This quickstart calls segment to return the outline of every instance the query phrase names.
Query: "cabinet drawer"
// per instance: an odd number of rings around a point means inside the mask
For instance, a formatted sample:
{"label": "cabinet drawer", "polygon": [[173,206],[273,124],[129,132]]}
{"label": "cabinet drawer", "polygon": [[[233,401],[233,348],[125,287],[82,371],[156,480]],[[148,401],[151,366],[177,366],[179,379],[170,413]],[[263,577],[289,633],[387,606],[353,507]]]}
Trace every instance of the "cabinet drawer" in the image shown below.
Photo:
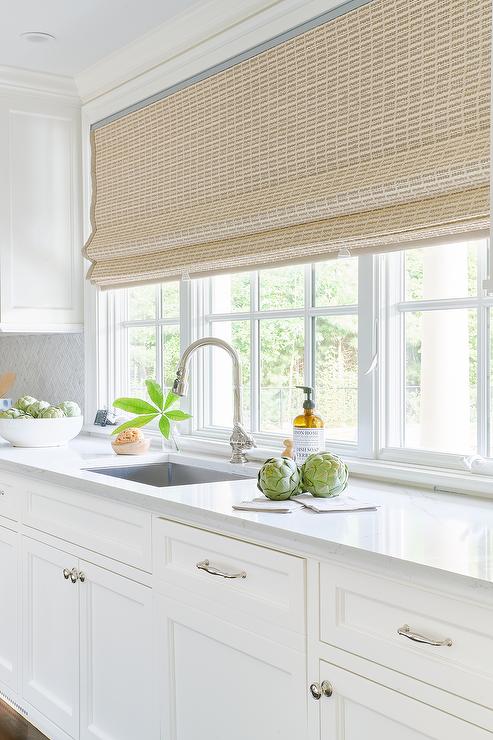
{"label": "cabinet drawer", "polygon": [[24,499],[23,520],[24,524],[143,570],[151,571],[151,514],[95,495],[85,494],[57,486],[28,482]]}
{"label": "cabinet drawer", "polygon": [[21,497],[22,493],[20,487],[13,483],[13,481],[6,475],[0,471],[0,516],[16,521],[19,519],[21,507]]}
{"label": "cabinet drawer", "polygon": [[421,586],[407,584],[343,567],[321,563],[320,568],[320,637],[322,641],[361,656],[488,707],[493,706],[493,607],[438,593]]}
{"label": "cabinet drawer", "polygon": [[235,622],[242,621],[253,628],[253,619],[257,629],[261,629],[258,624],[267,623],[274,624],[276,637],[287,631],[305,634],[305,561],[300,558],[191,527],[156,518],[154,522],[153,540],[154,546],[154,573],[159,584],[165,587],[167,594],[172,588],[179,599],[186,591],[193,599],[193,603],[216,613],[221,617]]}

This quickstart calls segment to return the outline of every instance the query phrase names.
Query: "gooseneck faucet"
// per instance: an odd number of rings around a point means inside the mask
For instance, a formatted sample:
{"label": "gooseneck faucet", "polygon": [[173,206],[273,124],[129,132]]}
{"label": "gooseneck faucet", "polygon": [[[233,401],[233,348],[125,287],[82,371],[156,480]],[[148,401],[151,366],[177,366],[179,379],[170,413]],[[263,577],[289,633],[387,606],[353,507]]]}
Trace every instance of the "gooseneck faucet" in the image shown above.
{"label": "gooseneck faucet", "polygon": [[211,337],[204,337],[190,344],[182,354],[173,386],[173,393],[180,396],[185,396],[188,391],[189,363],[192,355],[199,348],[211,345],[224,349],[230,356],[232,360],[233,376],[233,405],[234,409],[232,434],[230,438],[230,443],[232,450],[231,463],[244,463],[248,461],[244,451],[256,446],[254,439],[244,428],[242,418],[241,383],[241,369],[239,355],[231,345],[222,339]]}

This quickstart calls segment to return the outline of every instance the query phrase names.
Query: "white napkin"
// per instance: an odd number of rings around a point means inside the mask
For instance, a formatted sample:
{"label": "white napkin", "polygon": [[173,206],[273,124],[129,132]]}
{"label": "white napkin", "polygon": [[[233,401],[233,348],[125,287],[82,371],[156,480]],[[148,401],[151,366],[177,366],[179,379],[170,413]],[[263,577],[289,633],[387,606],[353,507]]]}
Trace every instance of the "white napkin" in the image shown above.
{"label": "white napkin", "polygon": [[374,510],[378,508],[376,504],[362,502],[349,496],[341,496],[330,498],[326,498],[314,497],[309,494],[302,494],[296,497],[295,501],[300,503],[304,506],[318,513],[329,512],[349,512],[369,510]]}
{"label": "white napkin", "polygon": [[265,497],[261,497],[248,501],[244,501],[238,504],[233,504],[233,509],[247,511],[253,511],[262,512],[267,511],[275,513],[291,513],[304,508],[304,504],[291,500],[277,501],[269,499]]}
{"label": "white napkin", "polygon": [[238,504],[233,504],[233,509],[247,511],[282,513],[291,513],[306,508],[318,513],[331,512],[352,512],[370,510],[374,510],[380,507],[374,504],[362,502],[349,496],[345,496],[329,498],[322,498],[314,497],[309,494],[300,494],[294,499],[290,499],[282,501],[271,500],[265,497],[261,497],[248,501],[244,501]]}

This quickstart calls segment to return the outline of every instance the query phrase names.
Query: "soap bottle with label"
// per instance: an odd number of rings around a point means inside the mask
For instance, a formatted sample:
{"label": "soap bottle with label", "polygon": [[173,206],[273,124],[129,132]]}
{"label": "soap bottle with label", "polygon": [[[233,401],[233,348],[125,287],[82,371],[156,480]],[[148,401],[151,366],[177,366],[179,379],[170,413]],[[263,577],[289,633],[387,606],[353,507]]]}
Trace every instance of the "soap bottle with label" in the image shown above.
{"label": "soap bottle with label", "polygon": [[294,458],[298,465],[302,465],[309,455],[325,450],[325,436],[324,421],[317,413],[315,409],[315,404],[313,400],[313,388],[306,386],[296,386],[304,391],[306,398],[303,403],[304,414],[296,416],[293,423]]}

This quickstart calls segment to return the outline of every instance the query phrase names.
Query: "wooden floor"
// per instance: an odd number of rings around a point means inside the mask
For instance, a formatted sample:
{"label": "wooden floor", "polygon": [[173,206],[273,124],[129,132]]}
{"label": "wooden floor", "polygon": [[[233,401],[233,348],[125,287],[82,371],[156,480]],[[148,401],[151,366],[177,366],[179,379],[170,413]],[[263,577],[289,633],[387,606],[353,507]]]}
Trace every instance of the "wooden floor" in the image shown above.
{"label": "wooden floor", "polygon": [[0,700],[0,740],[48,740],[48,738],[30,724],[23,717],[18,714],[6,704]]}

